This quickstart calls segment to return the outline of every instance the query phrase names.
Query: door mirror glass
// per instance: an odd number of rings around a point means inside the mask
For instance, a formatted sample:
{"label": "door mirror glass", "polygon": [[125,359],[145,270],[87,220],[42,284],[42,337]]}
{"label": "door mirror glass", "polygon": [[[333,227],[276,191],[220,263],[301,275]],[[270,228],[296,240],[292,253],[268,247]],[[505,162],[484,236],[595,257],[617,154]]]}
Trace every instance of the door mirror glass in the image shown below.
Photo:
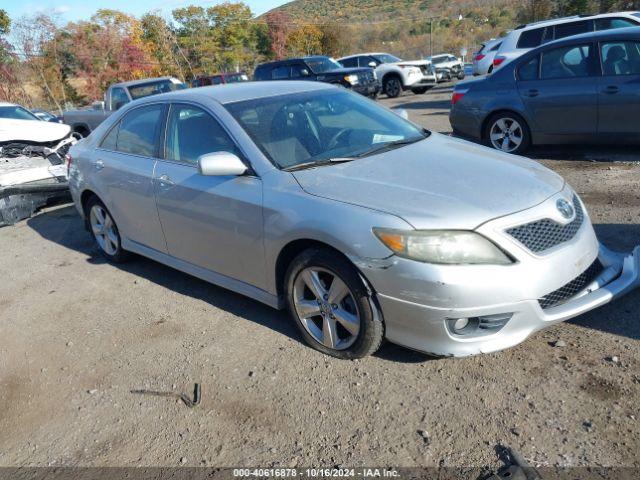
{"label": "door mirror glass", "polygon": [[368,66],[372,68],[376,68],[377,66],[376,62],[374,61],[372,61],[368,63]]}
{"label": "door mirror glass", "polygon": [[208,176],[239,176],[244,174],[247,172],[247,168],[243,162],[235,154],[228,152],[215,152],[202,155],[198,159],[198,170],[201,175]]}
{"label": "door mirror glass", "polygon": [[304,68],[300,70],[301,77],[302,76],[309,76],[310,74],[309,70],[305,68]]}

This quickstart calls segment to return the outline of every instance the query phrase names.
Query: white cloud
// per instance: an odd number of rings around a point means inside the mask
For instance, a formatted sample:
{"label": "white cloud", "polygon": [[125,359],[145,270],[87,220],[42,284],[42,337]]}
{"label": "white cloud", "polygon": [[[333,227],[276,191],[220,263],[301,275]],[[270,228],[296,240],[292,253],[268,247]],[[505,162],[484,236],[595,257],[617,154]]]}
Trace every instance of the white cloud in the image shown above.
{"label": "white cloud", "polygon": [[67,12],[71,10],[71,8],[67,5],[60,5],[53,8],[54,13],[58,14],[62,14]]}

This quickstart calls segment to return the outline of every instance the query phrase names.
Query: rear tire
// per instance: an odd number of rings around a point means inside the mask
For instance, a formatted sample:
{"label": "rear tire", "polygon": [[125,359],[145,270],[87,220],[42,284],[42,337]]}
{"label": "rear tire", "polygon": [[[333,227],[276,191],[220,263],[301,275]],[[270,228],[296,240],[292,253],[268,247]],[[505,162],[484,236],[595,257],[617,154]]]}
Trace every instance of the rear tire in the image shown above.
{"label": "rear tire", "polygon": [[493,114],[486,123],[485,129],[483,136],[485,143],[489,146],[495,149],[506,153],[517,154],[523,154],[531,145],[531,135],[527,124],[523,117],[516,113],[506,111]]}
{"label": "rear tire", "polygon": [[391,98],[395,98],[399,96],[402,92],[402,84],[401,80],[398,76],[394,75],[385,78],[383,82],[383,90],[387,97]]}
{"label": "rear tire", "polygon": [[356,269],[347,259],[336,253],[327,249],[312,248],[303,252],[293,260],[287,271],[285,278],[286,301],[290,314],[308,345],[321,352],[340,359],[356,359],[365,357],[377,351],[383,339],[384,333],[383,321],[370,291]]}
{"label": "rear tire", "polygon": [[120,235],[115,221],[106,207],[96,196],[92,196],[88,201],[85,207],[86,220],[90,231],[96,243],[101,254],[109,261],[115,263],[122,263],[130,259],[130,253],[123,249]]}

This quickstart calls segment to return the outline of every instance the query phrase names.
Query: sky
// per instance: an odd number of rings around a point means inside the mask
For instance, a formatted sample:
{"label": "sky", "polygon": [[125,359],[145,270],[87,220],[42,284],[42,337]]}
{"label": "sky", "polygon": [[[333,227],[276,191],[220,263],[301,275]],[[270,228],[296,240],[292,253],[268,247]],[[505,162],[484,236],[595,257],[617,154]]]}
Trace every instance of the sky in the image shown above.
{"label": "sky", "polygon": [[[100,8],[106,8],[118,10],[137,16],[153,10],[159,10],[168,18],[172,10],[189,5],[211,6],[223,2],[223,0],[103,0],[59,0],[55,1],[41,0],[0,0],[0,9],[4,9],[12,19],[39,12],[55,13],[59,14],[62,21],[75,21],[88,18]],[[286,0],[243,0],[251,9],[253,13],[258,15],[287,2]]]}

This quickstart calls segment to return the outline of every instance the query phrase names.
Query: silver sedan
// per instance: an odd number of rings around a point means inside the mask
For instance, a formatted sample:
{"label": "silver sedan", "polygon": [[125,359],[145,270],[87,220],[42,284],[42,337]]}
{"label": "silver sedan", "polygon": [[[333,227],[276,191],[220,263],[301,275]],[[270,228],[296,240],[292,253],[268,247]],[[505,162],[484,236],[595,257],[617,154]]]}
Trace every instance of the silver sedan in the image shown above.
{"label": "silver sedan", "polygon": [[288,308],[304,339],[317,350],[344,359],[358,358],[376,352],[383,339],[431,354],[461,356],[494,351],[516,345],[540,329],[591,310],[639,285],[640,249],[627,256],[608,251],[597,240],[583,202],[561,177],[535,162],[429,132],[369,100],[336,87],[310,82],[264,82],[180,91],[138,100],[120,110],[70,151],[70,185],[74,201],[103,254],[112,262],[124,262],[132,251],[276,308]]}

